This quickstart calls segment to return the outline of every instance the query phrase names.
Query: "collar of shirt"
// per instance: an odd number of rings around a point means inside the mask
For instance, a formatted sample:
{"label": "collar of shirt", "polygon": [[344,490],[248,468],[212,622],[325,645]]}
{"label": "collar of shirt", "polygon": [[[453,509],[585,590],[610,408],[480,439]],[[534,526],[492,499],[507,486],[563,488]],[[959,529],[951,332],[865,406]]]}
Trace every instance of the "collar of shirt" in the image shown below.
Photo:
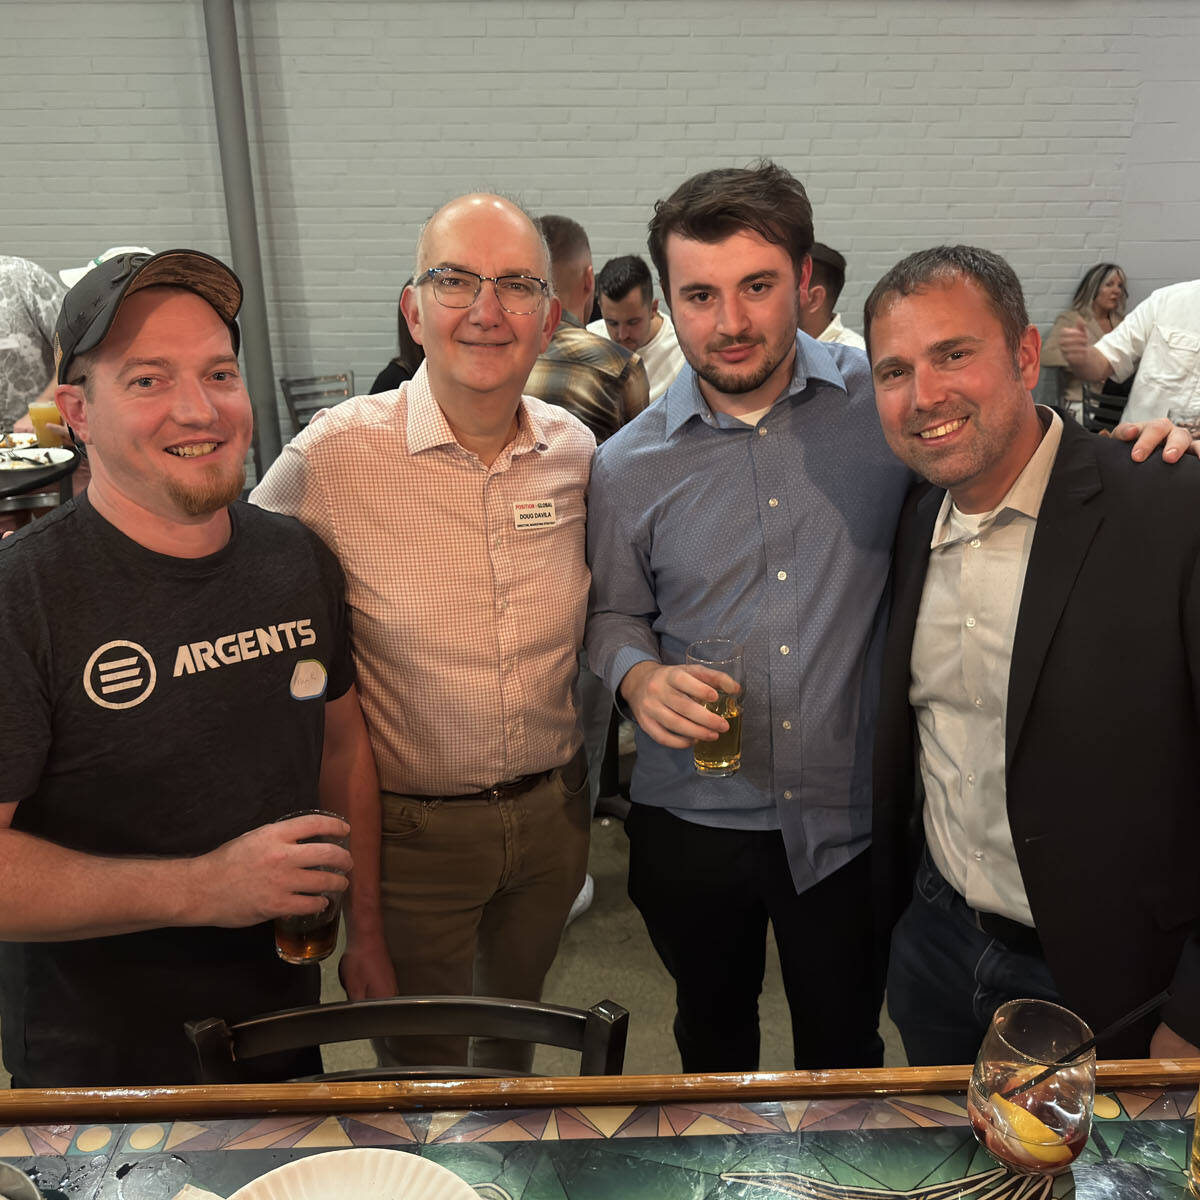
{"label": "collar of shirt", "polygon": [[[402,386],[407,402],[406,440],[409,454],[414,455],[439,446],[458,446],[457,440],[443,412],[433,395],[428,375],[427,364],[423,361],[412,379]],[[518,433],[506,448],[510,457],[530,451],[545,452],[549,447],[546,431],[523,395],[518,408]]]}
{"label": "collar of shirt", "polygon": [[835,313],[832,319],[819,336],[818,341],[823,342],[828,342],[836,340],[838,335],[845,332],[840,313]]}
{"label": "collar of shirt", "polygon": [[[666,415],[666,438],[670,438],[694,418],[712,426],[745,429],[746,424],[723,414],[714,414],[701,393],[698,376],[690,365],[686,365],[665,395]],[[791,379],[778,400],[798,398],[815,381],[828,383],[848,397],[846,384],[831,355],[824,345],[802,333],[798,333],[796,340],[797,349]]]}
{"label": "collar of shirt", "polygon": [[1006,511],[1017,513],[1036,521],[1060,443],[1063,424],[1061,417],[1051,409],[1038,405],[1037,410],[1045,430],[1040,444],[999,504],[989,512],[977,516],[971,513],[969,521],[963,523],[953,504],[949,490],[945,495],[934,526],[930,546],[933,550],[952,545],[991,525]]}

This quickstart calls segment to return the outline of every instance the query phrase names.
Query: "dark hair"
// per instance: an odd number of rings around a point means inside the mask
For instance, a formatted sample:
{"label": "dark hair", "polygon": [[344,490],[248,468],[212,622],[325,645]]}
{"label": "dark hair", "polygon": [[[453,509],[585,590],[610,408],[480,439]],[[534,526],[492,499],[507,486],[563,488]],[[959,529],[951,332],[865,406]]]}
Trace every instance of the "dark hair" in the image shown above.
{"label": "dark hair", "polygon": [[811,248],[812,272],[810,286],[816,285],[823,286],[826,292],[826,302],[831,311],[835,306],[845,284],[846,261],[840,253],[823,243],[814,242]]}
{"label": "dark hair", "polygon": [[[413,339],[402,309],[398,303],[397,316],[399,353],[390,361],[406,370],[410,378],[414,375],[425,357],[424,348]],[[411,276],[401,285],[400,300],[402,301],[404,291],[414,283]]]}
{"label": "dark hair", "polygon": [[653,297],[653,282],[649,268],[643,259],[636,255],[627,255],[609,259],[596,277],[597,290],[612,301],[620,301],[636,287],[640,289],[645,302],[649,304]]}
{"label": "dark hair", "polygon": [[590,254],[590,246],[586,232],[580,224],[568,217],[550,214],[539,217],[536,221],[549,248],[552,269],[562,263],[571,261],[585,254]]}
{"label": "dark hair", "polygon": [[669,282],[665,249],[666,239],[670,233],[712,244],[744,230],[754,232],[770,243],[782,246],[789,253],[798,280],[813,241],[812,209],[802,184],[788,171],[765,159],[750,168],[723,168],[697,174],[681,184],[669,198],[657,202],[649,227],[648,248],[665,293],[669,296]]}
{"label": "dark hair", "polygon": [[1003,329],[1006,343],[1011,353],[1016,356],[1022,334],[1030,323],[1020,282],[1009,264],[1000,256],[982,248],[957,245],[936,247],[911,254],[889,270],[873,289],[864,306],[864,333],[869,345],[871,321],[890,297],[903,297],[925,290],[931,285],[963,278],[974,281],[984,292]]}
{"label": "dark hair", "polygon": [[1114,313],[1119,321],[1125,314],[1125,302],[1128,297],[1125,273],[1118,264],[1108,262],[1098,264],[1085,273],[1075,292],[1071,302],[1071,308],[1091,318],[1093,303],[1109,274],[1115,271],[1121,276],[1121,298]]}

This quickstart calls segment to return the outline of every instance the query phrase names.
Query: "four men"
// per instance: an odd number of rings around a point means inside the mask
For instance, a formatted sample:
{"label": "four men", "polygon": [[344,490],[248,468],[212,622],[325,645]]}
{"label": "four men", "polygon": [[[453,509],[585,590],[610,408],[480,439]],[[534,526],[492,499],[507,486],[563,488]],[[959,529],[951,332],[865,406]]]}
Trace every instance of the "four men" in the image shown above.
{"label": "four men", "polygon": [[[572,902],[584,882],[590,817],[585,763],[573,692],[590,579],[585,559],[584,500],[595,438],[575,416],[522,393],[535,360],[559,323],[560,303],[551,293],[548,247],[531,219],[511,203],[494,195],[466,195],[444,206],[421,232],[414,283],[402,294],[403,313],[426,358],[413,379],[394,391],[344,402],[288,444],[251,497],[262,506],[296,515],[335,552],[345,573],[363,703],[383,791],[383,905],[389,950],[404,994],[473,994],[537,1000]],[[391,1047],[398,1059],[428,1064],[464,1061],[457,1042],[432,1039],[418,1047]],[[473,1048],[479,1066],[528,1069],[528,1048],[500,1043]]]}
{"label": "four men", "polygon": [[[215,1015],[235,1021],[262,1011],[317,1001],[320,973],[278,961],[270,922],[275,916],[318,912],[352,863],[346,850],[303,839],[347,831],[338,816],[288,816],[317,806],[339,812],[350,822],[355,871],[344,978],[350,995],[385,994],[394,987],[377,914],[378,794],[373,763],[356,697],[341,573],[331,553],[300,524],[239,503],[252,412],[237,360],[240,283],[225,266],[198,251],[122,255],[96,268],[66,296],[56,328],[57,403],[92,459],[88,491],[7,540],[0,552],[0,633],[6,672],[0,711],[8,742],[0,798],[0,998],[5,1062],[17,1086],[191,1083],[195,1056],[183,1033],[184,1020]],[[267,1078],[319,1070],[319,1059],[307,1054],[263,1064]]]}
{"label": "four men", "polygon": [[[1200,1056],[1200,876],[1193,861],[1200,830],[1192,753],[1200,721],[1199,466],[1134,465],[1124,450],[1033,404],[1041,344],[1011,267],[988,251],[958,245],[912,254],[879,281],[866,304],[867,331],[880,421],[894,454],[934,485],[914,491],[905,506],[896,543],[893,613],[888,637],[876,754],[874,846],[885,929],[903,912],[893,935],[887,999],[912,1064],[970,1062],[999,1003],[1023,995],[1063,1002],[1098,1031],[1165,987],[1172,990],[1166,1009],[1098,1047],[1105,1057]],[[1104,614],[1137,609],[1137,652],[1105,651]],[[1110,735],[1113,714],[1119,714],[1120,742]]]}
{"label": "four men", "polygon": [[[345,852],[301,839],[345,829],[333,816],[280,817],[316,802],[350,816],[353,880],[343,974],[350,995],[478,992],[536,999],[587,861],[586,781],[571,693],[587,588],[582,505],[594,440],[576,419],[521,393],[559,318],[546,243],[524,212],[494,195],[470,195],[447,204],[424,228],[403,310],[427,362],[399,392],[349,401],[297,437],[254,493],[258,504],[298,515],[313,531],[238,504],[250,409],[236,369],[238,280],[199,252],[120,255],[69,294],[59,322],[59,403],[96,465],[90,493],[25,533],[0,556],[16,685],[0,704],[24,751],[0,794],[5,1056],[18,1083],[177,1081],[190,1075],[179,1029],[185,1016],[237,1016],[314,999],[312,974],[262,953],[265,917],[314,909],[317,869],[350,866]],[[912,475],[885,452],[863,354],[797,330],[810,285],[811,210],[799,182],[765,164],[698,175],[657,205],[649,242],[688,365],[662,401],[606,443],[596,460],[588,538],[597,578],[588,652],[639,722],[639,755],[630,820],[630,892],[677,987],[676,1034],[685,1070],[753,1070],[766,921],[774,923],[791,1008],[796,1066],[875,1065],[881,980],[870,950],[869,769],[891,535]],[[1132,478],[1128,458],[1032,408],[1038,346],[1011,270],[987,253],[958,248],[912,256],[881,281],[867,306],[880,420],[895,455],[951,493],[905,507],[876,775],[876,868],[888,923],[911,876],[910,722],[919,730],[928,846],[892,958],[892,1004],[914,1062],[970,1057],[988,1021],[969,982],[984,951],[1009,954],[1020,991],[1062,998],[1099,1024],[1166,982],[1176,991],[1151,1048],[1195,1053],[1200,957],[1195,872],[1156,870],[1192,830],[1184,762],[1169,757],[1193,730],[1197,701],[1187,643],[1171,644],[1172,614],[1189,611],[1194,546],[1125,529],[1137,509],[1165,530],[1196,502],[1193,470]],[[1137,832],[1079,834],[1088,814],[1043,797],[1111,795],[1114,814],[1138,781],[1094,753],[1075,716],[1090,699],[1160,689],[1170,710],[1139,722],[1139,737],[1173,772]],[[719,735],[712,677],[681,665],[686,644],[717,632],[746,644],[746,765],[729,780],[693,773],[690,743]],[[1071,871],[1129,856],[1163,895],[1112,907],[1143,959],[1118,988],[1078,932],[1095,897]],[[1138,573],[1164,580],[1154,651],[1117,668],[1086,652],[1095,600]],[[110,1021],[151,1030],[141,1057],[114,1061]],[[57,630],[48,604],[87,584],[87,620]],[[367,724],[358,710],[338,566],[345,568]],[[390,1047],[404,1061],[460,1061],[458,1046]],[[484,1044],[477,1065],[526,1068],[526,1051]],[[136,1001],[98,986],[114,962]],[[181,756],[176,736],[186,705],[195,752]],[[382,919],[376,761],[383,787]],[[116,578],[140,582],[131,608]]]}

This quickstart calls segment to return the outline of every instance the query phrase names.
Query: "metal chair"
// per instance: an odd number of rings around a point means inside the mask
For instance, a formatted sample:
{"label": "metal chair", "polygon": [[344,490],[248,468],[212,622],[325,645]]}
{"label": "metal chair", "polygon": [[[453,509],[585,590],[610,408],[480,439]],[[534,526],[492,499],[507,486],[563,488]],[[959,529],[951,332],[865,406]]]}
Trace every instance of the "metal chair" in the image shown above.
{"label": "metal chair", "polygon": [[1096,432],[1113,429],[1121,421],[1127,398],[1121,395],[1112,395],[1090,389],[1085,384],[1082,400],[1082,415],[1084,428]]}
{"label": "metal chair", "polygon": [[[607,999],[586,1010],[499,998],[427,996],[350,1001],[291,1009],[257,1016],[231,1026],[218,1017],[186,1022],[185,1031],[197,1051],[200,1083],[241,1083],[241,1064],[264,1055],[338,1042],[406,1035],[493,1036],[581,1051],[580,1075],[616,1075],[622,1072],[628,1025],[628,1011]],[[451,1065],[444,1066],[363,1068],[310,1077],[317,1080],[511,1077],[512,1071]]]}
{"label": "metal chair", "polygon": [[354,394],[354,376],[352,370],[343,373],[301,378],[280,378],[279,382],[293,426],[297,432],[307,424],[315,412],[338,403]]}

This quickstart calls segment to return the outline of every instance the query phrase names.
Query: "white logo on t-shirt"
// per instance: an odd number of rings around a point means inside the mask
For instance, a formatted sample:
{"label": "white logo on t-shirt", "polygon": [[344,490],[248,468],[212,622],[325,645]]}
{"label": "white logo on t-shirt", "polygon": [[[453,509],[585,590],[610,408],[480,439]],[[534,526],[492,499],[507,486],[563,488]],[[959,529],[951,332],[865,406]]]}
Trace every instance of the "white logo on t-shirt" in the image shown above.
{"label": "white logo on t-shirt", "polygon": [[90,656],[83,674],[83,684],[88,697],[100,707],[116,710],[132,708],[146,700],[154,689],[156,681],[156,668],[151,655],[140,644],[125,640],[114,640],[104,644]]}

